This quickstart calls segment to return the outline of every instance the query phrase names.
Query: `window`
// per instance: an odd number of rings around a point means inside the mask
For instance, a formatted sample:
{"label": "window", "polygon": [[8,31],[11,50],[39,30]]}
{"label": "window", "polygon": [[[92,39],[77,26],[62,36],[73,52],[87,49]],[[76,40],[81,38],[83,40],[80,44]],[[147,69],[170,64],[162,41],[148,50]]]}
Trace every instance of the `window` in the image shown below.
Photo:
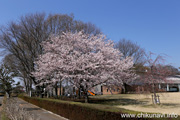
{"label": "window", "polygon": [[119,88],[117,88],[117,92],[119,92]]}

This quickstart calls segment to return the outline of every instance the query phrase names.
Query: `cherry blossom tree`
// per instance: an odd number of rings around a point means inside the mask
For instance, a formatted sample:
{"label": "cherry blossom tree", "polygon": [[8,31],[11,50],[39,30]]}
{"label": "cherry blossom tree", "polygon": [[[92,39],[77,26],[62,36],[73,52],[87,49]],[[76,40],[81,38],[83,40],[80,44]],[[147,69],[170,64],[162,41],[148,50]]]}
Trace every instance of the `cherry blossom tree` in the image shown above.
{"label": "cherry blossom tree", "polygon": [[93,35],[85,34],[81,31],[82,32],[73,33],[67,32],[60,36],[51,36],[48,41],[42,43],[43,48],[44,50],[43,54],[39,56],[39,58],[36,63],[36,71],[32,73],[36,78],[39,84],[42,85],[46,84],[51,85],[62,80],[68,80],[73,85],[77,88],[82,88],[83,91],[86,97],[85,102],[88,102],[88,90],[90,90],[94,87],[101,84],[105,84],[108,86],[113,86],[117,85],[118,86],[122,85],[122,80],[133,78],[135,77],[135,75],[131,68],[133,67],[133,58],[129,57],[124,58],[122,53],[118,49],[114,49],[114,45],[111,40],[107,40],[105,36],[101,34],[97,35]]}
{"label": "cherry blossom tree", "polygon": [[141,82],[142,82],[150,87],[149,91],[153,92],[153,103],[156,104],[157,104],[159,99],[158,98],[156,92],[157,92],[156,89],[156,85],[158,84],[165,83],[167,82],[166,78],[168,78],[166,77],[172,74],[172,72],[166,67],[165,66],[165,56],[161,55],[157,55],[156,57],[153,56],[154,54],[150,52],[148,56],[147,54],[147,62],[146,64],[148,69],[146,69],[145,73],[141,76],[142,80]]}

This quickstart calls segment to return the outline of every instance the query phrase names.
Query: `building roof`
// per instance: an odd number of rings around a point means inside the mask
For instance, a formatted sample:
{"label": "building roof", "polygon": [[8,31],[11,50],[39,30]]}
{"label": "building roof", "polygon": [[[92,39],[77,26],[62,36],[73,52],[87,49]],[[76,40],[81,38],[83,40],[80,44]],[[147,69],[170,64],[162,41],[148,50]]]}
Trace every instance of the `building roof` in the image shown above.
{"label": "building roof", "polygon": [[[168,77],[164,80],[160,80],[158,81],[160,82],[156,81],[158,83],[162,83],[167,84],[165,83],[172,84],[180,84],[180,75],[173,75],[175,76],[170,76]],[[142,81],[144,80],[142,79],[143,80],[137,79],[135,80],[131,83],[128,85],[142,85],[146,84],[146,81]],[[150,81],[149,82],[150,84]]]}
{"label": "building roof", "polygon": [[167,81],[165,82],[170,83],[176,83],[180,84],[180,75],[173,75],[175,76],[170,76],[166,78]]}

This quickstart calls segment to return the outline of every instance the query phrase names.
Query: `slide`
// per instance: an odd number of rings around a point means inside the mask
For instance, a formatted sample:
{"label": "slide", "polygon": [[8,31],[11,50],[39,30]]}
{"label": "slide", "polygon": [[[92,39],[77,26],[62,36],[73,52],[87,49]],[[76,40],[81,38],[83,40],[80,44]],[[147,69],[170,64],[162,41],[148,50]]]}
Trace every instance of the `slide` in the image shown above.
{"label": "slide", "polygon": [[95,94],[89,90],[88,91],[91,95],[95,96]]}

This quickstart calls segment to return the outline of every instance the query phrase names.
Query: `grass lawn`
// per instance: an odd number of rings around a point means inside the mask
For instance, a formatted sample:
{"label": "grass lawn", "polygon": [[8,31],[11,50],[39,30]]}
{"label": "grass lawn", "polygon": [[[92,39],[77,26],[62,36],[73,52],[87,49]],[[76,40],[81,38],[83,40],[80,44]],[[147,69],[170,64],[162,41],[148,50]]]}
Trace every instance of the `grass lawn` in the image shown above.
{"label": "grass lawn", "polygon": [[[89,103],[84,103],[84,99],[71,99],[64,100],[48,98],[37,98],[23,97],[27,99],[24,99],[29,101],[29,99],[32,103],[36,103],[38,104],[42,107],[44,102],[45,109],[51,110],[54,111],[54,107],[47,107],[46,102],[53,102],[63,104],[67,104],[69,105],[65,107],[71,106],[76,107],[81,111],[83,110],[78,108],[79,107],[86,111],[87,110],[92,110],[96,111],[97,115],[101,115],[105,113],[104,112],[108,113],[109,112],[115,112],[117,113],[112,113],[119,116],[122,113],[134,114],[137,115],[142,113],[143,114],[150,114],[148,113],[156,114],[154,113],[170,114],[174,113],[180,115],[180,100],[179,102],[180,97],[180,93],[158,93],[160,96],[161,104],[159,105],[153,105],[151,99],[151,94],[129,94],[109,95],[104,95],[90,96]],[[165,117],[163,117],[159,119],[161,120],[170,119]],[[172,120],[180,118],[178,118],[172,117],[174,118]],[[61,110],[67,110],[62,107],[63,109]],[[53,103],[52,105],[58,105]],[[56,109],[59,111],[59,108]],[[77,111],[77,110],[78,109],[74,110]],[[40,101],[42,102],[37,102]]]}
{"label": "grass lawn", "polygon": [[152,100],[151,95],[153,94],[126,94],[110,95],[106,95],[90,96],[91,100],[90,102],[94,103],[107,105],[111,105],[118,108],[123,108],[129,110],[142,112],[155,113],[159,113],[168,114],[175,113],[179,115],[180,115],[180,93],[178,92],[170,92],[168,93],[158,93],[159,97],[160,95],[160,100],[161,104],[159,105],[154,105],[152,104]]}

